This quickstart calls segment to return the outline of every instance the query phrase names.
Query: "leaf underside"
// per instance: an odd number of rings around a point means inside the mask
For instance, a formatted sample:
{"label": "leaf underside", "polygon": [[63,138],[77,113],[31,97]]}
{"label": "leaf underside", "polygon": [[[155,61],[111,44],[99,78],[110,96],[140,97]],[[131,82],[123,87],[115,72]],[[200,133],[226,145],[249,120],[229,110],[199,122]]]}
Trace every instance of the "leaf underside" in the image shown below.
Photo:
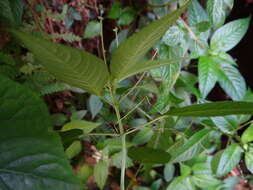
{"label": "leaf underside", "polygon": [[107,67],[102,60],[95,56],[91,54],[76,48],[74,48],[51,42],[42,38],[36,37],[26,32],[14,30],[12,32],[24,45],[27,48],[33,53],[38,61],[52,74],[59,80],[63,81],[73,86],[78,87],[96,95],[101,95],[103,88],[108,81],[109,77],[109,73]]}

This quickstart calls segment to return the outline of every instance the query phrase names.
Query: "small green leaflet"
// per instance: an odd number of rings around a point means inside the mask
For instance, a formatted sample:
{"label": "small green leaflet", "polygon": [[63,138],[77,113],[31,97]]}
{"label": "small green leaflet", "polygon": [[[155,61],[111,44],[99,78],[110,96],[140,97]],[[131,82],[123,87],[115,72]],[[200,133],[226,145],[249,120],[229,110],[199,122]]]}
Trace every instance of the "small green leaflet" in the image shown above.
{"label": "small green leaflet", "polygon": [[253,152],[251,151],[249,151],[245,153],[245,163],[248,170],[253,174]]}
{"label": "small green leaflet", "polygon": [[173,109],[167,112],[166,115],[171,116],[178,116],[191,117],[189,116],[198,117],[205,117],[220,116],[231,115],[248,114],[252,115],[253,113],[253,103],[247,102],[239,102],[225,101],[221,101],[219,102],[200,104],[196,104],[189,106],[178,108]]}
{"label": "small green leaflet", "polygon": [[82,130],[84,134],[87,134],[91,132],[92,130],[101,125],[101,123],[97,123],[81,120],[74,120],[67,123],[62,127],[61,131],[63,132],[72,130],[77,129]]}
{"label": "small green leaflet", "polygon": [[215,50],[228,51],[237,45],[241,40],[246,33],[249,26],[250,18],[249,16],[248,18],[240,19],[230,22],[221,27],[217,30],[216,30],[211,39],[211,49]]}
{"label": "small green leaflet", "polygon": [[202,150],[202,145],[201,145],[209,134],[210,130],[208,129],[201,129],[203,130],[199,131],[196,133],[188,140],[182,145],[179,147],[175,147],[168,150],[168,151],[171,155],[170,163],[173,163],[180,162],[192,159],[194,157],[199,154]]}
{"label": "small green leaflet", "polygon": [[95,21],[91,21],[91,23],[90,21],[86,27],[85,32],[83,36],[84,39],[88,38],[92,38],[97,36],[100,35],[101,30],[101,26],[100,22]]}
{"label": "small green leaflet", "polygon": [[[133,74],[129,71],[135,71],[134,65],[136,65],[140,58],[144,56],[147,52],[154,44],[158,40],[159,40],[171,25],[173,24],[189,5],[190,1],[187,2],[187,3],[176,11],[154,22],[143,29],[139,32],[133,35],[128,39],[122,43],[114,53],[112,57],[112,62],[110,66],[111,73],[116,81],[121,80]],[[124,73],[129,72],[127,75]]]}
{"label": "small green leaflet", "polygon": [[224,150],[217,153],[216,154],[213,158],[211,162],[211,166],[213,173],[220,177],[224,176],[225,175],[235,168],[236,166],[239,162],[241,158],[241,155],[243,151],[241,147],[237,144],[232,144]]}
{"label": "small green leaflet", "polygon": [[51,73],[59,80],[61,80],[72,86],[78,87],[89,92],[98,95],[102,95],[103,89],[109,78],[109,73],[107,67],[102,60],[95,56],[91,54],[76,48],[74,48],[51,42],[42,38],[36,37],[27,32],[19,30],[11,30],[12,34],[22,42],[26,48],[28,48],[46,69]]}
{"label": "small green leaflet", "polygon": [[241,139],[241,141],[245,144],[250,142],[253,141],[253,124],[251,124],[243,133]]}
{"label": "small green leaflet", "polygon": [[198,0],[193,0],[190,6],[189,5],[188,16],[188,21],[191,26],[198,24],[204,21],[208,21],[209,20],[206,12],[200,4],[199,4]]}
{"label": "small green leaflet", "polygon": [[211,90],[212,90],[216,83],[217,79],[216,73],[215,70],[215,66],[217,63],[213,61],[210,57],[206,56],[202,56],[199,58],[198,67],[199,87],[199,89],[202,95],[202,98],[206,98],[206,97]]}
{"label": "small green leaflet", "polygon": [[168,190],[195,190],[194,184],[191,181],[189,177],[181,176],[177,177],[172,181],[172,183],[165,189]]}
{"label": "small green leaflet", "polygon": [[94,119],[99,112],[100,112],[103,107],[103,103],[98,96],[92,95],[91,95],[88,101],[88,106],[92,116],[92,119]]}
{"label": "small green leaflet", "polygon": [[214,28],[218,28],[224,24],[226,16],[225,7],[224,1],[222,0],[208,0],[207,3],[207,9],[210,20],[214,26]]}
{"label": "small green leaflet", "polygon": [[215,71],[218,78],[218,81],[223,90],[230,96],[232,100],[239,101],[243,99],[246,93],[246,84],[244,79],[240,73],[237,68],[232,65],[228,63],[222,63],[224,64],[220,64],[219,69],[216,69]]}
{"label": "small green leaflet", "polygon": [[130,148],[128,152],[128,156],[134,160],[138,161],[145,164],[163,164],[167,163],[170,159],[170,154],[164,151],[159,149],[155,149],[146,147],[138,147],[136,148]]}
{"label": "small green leaflet", "polygon": [[104,185],[105,187],[106,182],[109,172],[109,163],[103,160],[101,160],[95,165],[94,172],[94,176],[97,184],[100,189],[103,189]]}

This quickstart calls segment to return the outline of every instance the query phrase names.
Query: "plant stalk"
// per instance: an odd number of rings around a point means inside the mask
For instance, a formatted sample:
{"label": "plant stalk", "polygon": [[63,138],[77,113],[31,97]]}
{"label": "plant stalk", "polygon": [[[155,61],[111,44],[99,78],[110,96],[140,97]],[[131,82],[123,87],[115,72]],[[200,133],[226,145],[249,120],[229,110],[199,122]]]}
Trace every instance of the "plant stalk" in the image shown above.
{"label": "plant stalk", "polygon": [[117,121],[119,128],[121,139],[122,148],[121,153],[122,151],[121,169],[120,187],[121,190],[125,190],[125,178],[126,160],[127,153],[126,144],[126,134],[124,134],[124,128],[122,122],[122,120],[119,109],[119,103],[116,99],[115,94],[116,94],[114,89],[113,89],[112,84],[110,89],[113,103],[113,107],[116,113],[117,119]]}

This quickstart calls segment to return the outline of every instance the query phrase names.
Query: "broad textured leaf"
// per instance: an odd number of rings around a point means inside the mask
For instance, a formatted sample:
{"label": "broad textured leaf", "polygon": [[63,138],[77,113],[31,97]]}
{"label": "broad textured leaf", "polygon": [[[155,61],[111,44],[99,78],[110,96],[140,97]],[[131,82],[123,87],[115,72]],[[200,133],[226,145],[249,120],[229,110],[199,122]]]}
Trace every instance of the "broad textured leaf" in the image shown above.
{"label": "broad textured leaf", "polygon": [[166,113],[166,115],[173,116],[183,116],[188,117],[192,116],[199,117],[208,117],[217,116],[234,115],[245,114],[249,114],[253,115],[253,103],[247,102],[241,102],[223,101],[219,101],[221,102],[209,103],[201,104],[197,104],[180,108],[176,108],[171,110]]}
{"label": "broad textured leaf", "polygon": [[195,25],[204,21],[209,21],[208,16],[206,12],[203,8],[199,3],[198,0],[193,0],[190,6],[189,5],[188,16],[188,21],[191,26]]}
{"label": "broad textured leaf", "polygon": [[202,98],[206,98],[206,97],[210,91],[214,88],[215,85],[217,80],[217,76],[215,70],[215,64],[218,64],[215,62],[210,58],[206,56],[202,56],[199,58],[198,69],[199,85],[199,89],[202,95]]}
{"label": "broad textured leaf", "polygon": [[222,64],[220,67],[220,69],[216,70],[218,78],[218,81],[223,90],[231,97],[231,99],[238,101],[243,99],[246,93],[246,84],[244,79],[240,73],[237,68],[230,64]]}
{"label": "broad textured leaf", "polygon": [[193,175],[191,178],[194,184],[199,187],[202,188],[212,187],[217,185],[221,183],[222,182],[216,179],[211,175],[206,175],[200,174],[202,175]]}
{"label": "broad textured leaf", "polygon": [[166,189],[167,190],[195,190],[194,184],[191,181],[189,177],[181,176],[180,177],[176,177],[170,184]]}
{"label": "broad textured leaf", "polygon": [[87,134],[91,132],[92,130],[101,125],[101,123],[97,123],[81,120],[74,120],[67,123],[62,127],[61,131],[63,132],[72,130],[77,129],[82,130],[84,134]]}
{"label": "broad textured leaf", "polygon": [[24,8],[23,0],[1,0],[0,3],[0,20],[5,23],[12,26],[17,26],[21,24],[22,22],[23,6]]}
{"label": "broad textured leaf", "polygon": [[218,50],[227,51],[231,49],[236,46],[243,37],[247,31],[249,24],[250,18],[246,18],[242,19],[239,19],[228,23],[223,26],[216,31],[215,32],[212,37],[211,40],[211,48],[214,50]]}
{"label": "broad textured leaf", "polygon": [[245,163],[248,170],[253,174],[253,153],[251,150],[250,152],[246,152],[245,155]]}
{"label": "broad textured leaf", "polygon": [[238,120],[236,116],[232,115],[231,116],[219,117],[212,117],[211,119],[217,128],[219,129],[223,132],[229,134],[233,134],[233,132],[237,129],[239,125],[237,121]]}
{"label": "broad textured leaf", "polygon": [[243,151],[241,147],[237,144],[232,144],[223,151],[218,152],[213,158],[211,162],[211,165],[213,173],[220,177],[225,175],[235,168],[236,166],[239,162],[241,158],[241,155]]}
{"label": "broad textured leaf", "polygon": [[0,77],[0,129],[1,127],[0,138],[0,190],[55,190],[56,187],[62,190],[80,190],[79,182],[73,174],[71,167],[65,157],[63,148],[59,136],[52,130],[52,126],[50,121],[50,117],[46,107],[42,102],[41,99],[34,94],[27,88],[20,85],[1,76]]}
{"label": "broad textured leaf", "polygon": [[61,80],[73,86],[86,90],[91,93],[98,95],[102,95],[103,88],[108,81],[109,75],[108,69],[101,59],[93,55],[79,49],[74,48],[51,42],[42,38],[36,37],[26,32],[14,30],[12,32],[24,45],[27,48],[35,55],[35,58],[39,60],[41,64],[59,80]]}
{"label": "broad textured leaf", "polygon": [[202,150],[202,144],[206,138],[209,134],[210,130],[206,129],[204,129],[196,133],[186,141],[183,145],[179,147],[175,147],[168,150],[168,151],[171,155],[170,163],[182,162],[183,161],[189,160],[193,158],[199,154]]}
{"label": "broad textured leaf", "polygon": [[135,148],[130,148],[128,152],[129,157],[142,163],[147,164],[163,164],[167,163],[170,159],[170,154],[164,151],[159,149],[155,149],[146,147],[139,147]]}
{"label": "broad textured leaf", "polygon": [[253,124],[251,124],[243,133],[241,139],[242,142],[245,143],[245,144],[250,142],[253,141]]}
{"label": "broad textured leaf", "polygon": [[156,41],[160,39],[167,30],[178,18],[182,14],[189,4],[190,0],[185,5],[176,11],[154,22],[129,38],[129,39],[123,42],[114,53],[112,57],[112,62],[110,66],[112,75],[116,80],[120,80],[126,77],[124,73],[134,68],[133,66],[138,64],[139,59],[145,55],[149,49],[153,46]]}
{"label": "broad textured leaf", "polygon": [[222,0],[208,0],[207,3],[207,9],[209,17],[211,22],[214,26],[214,28],[218,28],[224,24],[226,16],[225,7],[224,1]]}

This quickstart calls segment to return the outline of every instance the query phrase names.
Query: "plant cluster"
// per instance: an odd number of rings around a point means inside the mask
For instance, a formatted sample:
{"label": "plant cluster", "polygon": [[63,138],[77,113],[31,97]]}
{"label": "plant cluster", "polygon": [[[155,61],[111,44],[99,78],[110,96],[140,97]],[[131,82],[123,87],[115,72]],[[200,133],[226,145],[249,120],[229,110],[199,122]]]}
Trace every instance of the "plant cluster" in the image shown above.
{"label": "plant cluster", "polygon": [[[0,141],[0,190],[50,190],[57,189],[68,190],[91,189],[94,182],[101,189],[109,187],[109,181],[117,182],[110,184],[112,189],[156,190],[160,189],[173,190],[233,190],[240,181],[251,183],[253,170],[253,126],[251,118],[253,111],[253,94],[246,84],[244,79],[238,70],[236,62],[227,52],[237,45],[246,33],[251,18],[242,18],[225,24],[225,19],[233,7],[233,0],[208,0],[206,4],[202,4],[197,0],[181,0],[175,1],[147,0],[148,13],[140,18],[137,32],[130,35],[132,24],[140,13],[134,7],[124,6],[118,1],[114,2],[106,13],[80,1],[79,9],[74,9],[74,5],[64,4],[55,12],[39,3],[34,10],[30,1],[25,2],[18,0],[1,0],[0,8],[1,34],[12,39],[0,45],[0,122],[1,126]],[[75,102],[68,102],[69,106],[65,113],[50,113],[42,97],[47,94],[66,90],[76,95]],[[81,36],[71,31],[72,27],[83,21],[83,15],[78,12],[87,6],[96,12],[101,11],[101,15],[89,21]],[[118,27],[114,29],[115,37],[107,51],[105,44],[105,37],[103,27],[105,19],[113,20]],[[82,40],[98,39],[98,56],[83,50]],[[224,91],[225,101],[213,102],[207,97],[217,84]],[[53,26],[53,20],[57,27],[64,25],[64,32],[58,34]],[[82,156],[90,150],[92,162]],[[28,4],[28,9],[24,8],[24,4]]]}

